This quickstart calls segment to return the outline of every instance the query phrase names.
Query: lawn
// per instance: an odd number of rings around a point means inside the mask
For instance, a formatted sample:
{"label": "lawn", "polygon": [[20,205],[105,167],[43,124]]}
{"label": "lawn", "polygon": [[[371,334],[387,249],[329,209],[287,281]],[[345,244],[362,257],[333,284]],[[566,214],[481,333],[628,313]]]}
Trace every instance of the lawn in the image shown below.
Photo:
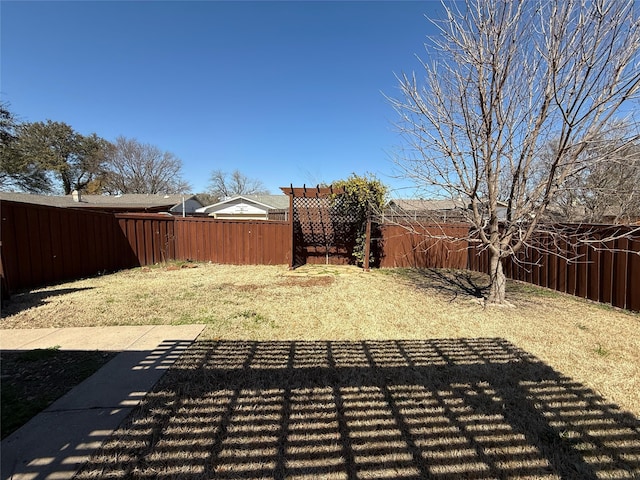
{"label": "lawn", "polygon": [[162,267],[130,270],[17,295],[3,313],[2,328],[165,323],[207,323],[206,332],[81,474],[82,479],[106,476],[172,478],[629,478],[640,475],[639,316],[523,284],[508,284],[510,307],[484,307],[478,297],[486,287],[486,277],[471,272],[383,270],[366,273],[351,268],[317,267],[305,272],[290,272],[283,266],[240,267],[199,264],[194,268],[171,270]]}
{"label": "lawn", "polygon": [[85,351],[87,352],[63,351],[56,347],[44,349],[38,349],[15,352],[0,351],[1,378],[0,391],[0,417],[1,437],[4,438],[20,427],[35,415],[44,409],[75,386],[91,375],[115,356],[115,352]]}

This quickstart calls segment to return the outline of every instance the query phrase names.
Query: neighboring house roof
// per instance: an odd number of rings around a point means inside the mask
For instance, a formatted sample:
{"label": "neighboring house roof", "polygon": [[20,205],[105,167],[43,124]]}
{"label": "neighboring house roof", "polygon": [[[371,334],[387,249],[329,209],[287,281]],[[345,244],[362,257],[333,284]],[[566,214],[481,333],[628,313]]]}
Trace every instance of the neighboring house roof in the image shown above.
{"label": "neighboring house roof", "polygon": [[[417,211],[438,211],[445,210],[466,209],[470,208],[470,205],[461,199],[438,199],[434,200],[420,199],[393,199],[389,201],[388,207],[400,211],[412,212]],[[497,202],[498,209],[507,207],[508,203],[501,201]]]}
{"label": "neighboring house roof", "polygon": [[[465,221],[469,214],[470,205],[461,199],[391,199],[383,215],[388,218],[415,218],[422,217],[426,219],[431,219],[436,218],[440,220],[453,221]],[[506,217],[506,211],[507,203],[498,200],[497,217],[503,221]]]}
{"label": "neighboring house roof", "polygon": [[282,209],[289,208],[289,195],[280,194],[278,195],[244,195],[243,197],[247,199],[254,200],[259,203],[269,206],[270,209]]}
{"label": "neighboring house roof", "polygon": [[393,199],[389,201],[389,208],[400,211],[409,212],[432,211],[450,210],[459,209],[466,209],[467,205],[461,200],[442,199],[438,200],[416,199]]}
{"label": "neighboring house roof", "polygon": [[228,198],[216,203],[200,208],[195,211],[198,213],[213,214],[223,212],[231,214],[236,212],[237,214],[244,213],[241,209],[246,208],[246,213],[253,213],[257,214],[263,212],[266,214],[269,210],[280,210],[289,208],[289,197],[286,195],[240,195]]}
{"label": "neighboring house roof", "polygon": [[383,221],[399,222],[410,221],[443,222],[462,222],[466,220],[467,210],[467,204],[461,200],[445,199],[391,199],[387,205],[382,215]]}
{"label": "neighboring house roof", "polygon": [[202,206],[195,196],[191,195],[136,194],[108,195],[81,195],[76,199],[75,195],[53,196],[22,193],[0,192],[0,200],[20,202],[66,208],[76,208],[123,212],[132,211],[138,212],[143,211],[149,212],[170,211],[174,213],[181,213],[183,198],[185,202],[185,213],[191,213]]}

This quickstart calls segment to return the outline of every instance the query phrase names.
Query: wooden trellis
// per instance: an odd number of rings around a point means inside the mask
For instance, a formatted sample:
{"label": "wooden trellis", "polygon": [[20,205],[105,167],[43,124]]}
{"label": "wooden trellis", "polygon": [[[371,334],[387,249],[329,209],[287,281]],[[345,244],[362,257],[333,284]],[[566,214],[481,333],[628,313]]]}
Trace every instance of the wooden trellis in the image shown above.
{"label": "wooden trellis", "polygon": [[331,187],[308,187],[296,188],[292,187],[281,187],[283,192],[290,196],[290,215],[292,242],[292,252],[290,264],[291,269],[308,263],[347,264],[354,262],[352,255],[356,240],[357,226],[357,217],[343,206],[343,199],[344,189]]}

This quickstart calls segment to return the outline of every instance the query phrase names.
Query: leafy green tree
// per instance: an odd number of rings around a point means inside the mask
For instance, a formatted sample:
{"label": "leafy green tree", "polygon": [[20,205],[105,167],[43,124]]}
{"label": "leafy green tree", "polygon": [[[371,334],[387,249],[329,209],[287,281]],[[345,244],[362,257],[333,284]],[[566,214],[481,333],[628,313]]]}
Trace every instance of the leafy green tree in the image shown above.
{"label": "leafy green tree", "polygon": [[61,183],[64,194],[70,194],[73,190],[84,191],[89,184],[105,174],[105,154],[109,146],[108,142],[94,134],[86,136],[80,134],[64,123],[48,120],[44,122],[24,123],[17,128],[17,137],[16,146],[23,161],[33,165],[39,165],[42,169],[50,171]]}
{"label": "leafy green tree", "polygon": [[[367,222],[371,214],[381,212],[386,202],[388,189],[383,183],[372,174],[366,174],[362,176],[353,173],[346,179],[339,180],[332,183],[333,188],[344,189],[345,194],[334,194],[334,200],[340,195],[340,201],[336,201],[335,205],[344,213],[355,217],[355,226],[356,244],[353,251],[353,255],[358,265],[363,265],[365,257],[366,231]],[[370,261],[374,260],[374,255],[370,254]]]}
{"label": "leafy green tree", "polygon": [[47,173],[38,162],[31,161],[24,158],[17,147],[19,123],[6,104],[0,104],[0,190],[18,190],[33,193],[45,193],[51,191],[52,185]]}

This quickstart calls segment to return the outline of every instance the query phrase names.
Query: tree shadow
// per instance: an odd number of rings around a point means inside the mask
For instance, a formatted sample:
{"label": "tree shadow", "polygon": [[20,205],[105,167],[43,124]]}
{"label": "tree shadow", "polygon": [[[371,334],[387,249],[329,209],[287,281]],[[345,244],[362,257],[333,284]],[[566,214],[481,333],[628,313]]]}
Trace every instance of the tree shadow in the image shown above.
{"label": "tree shadow", "polygon": [[475,272],[460,270],[451,270],[428,268],[430,269],[410,269],[402,271],[403,277],[408,280],[415,286],[422,289],[433,290],[451,296],[454,300],[460,295],[483,299],[488,293],[489,286],[488,280],[485,275]]}
{"label": "tree shadow", "polygon": [[10,297],[2,300],[1,318],[7,317],[19,313],[24,310],[44,305],[50,298],[76,292],[94,289],[94,287],[82,287],[80,288],[63,288],[52,290],[35,291],[27,290],[12,293]]}
{"label": "tree shadow", "polygon": [[414,340],[410,341],[290,341],[274,342],[226,341],[196,342],[179,360],[136,411],[87,464],[77,478],[113,477],[170,479],[243,478],[358,478],[435,479],[544,478],[555,479],[636,478],[640,473],[640,425],[637,419],[608,403],[591,390],[565,376],[501,338]]}

